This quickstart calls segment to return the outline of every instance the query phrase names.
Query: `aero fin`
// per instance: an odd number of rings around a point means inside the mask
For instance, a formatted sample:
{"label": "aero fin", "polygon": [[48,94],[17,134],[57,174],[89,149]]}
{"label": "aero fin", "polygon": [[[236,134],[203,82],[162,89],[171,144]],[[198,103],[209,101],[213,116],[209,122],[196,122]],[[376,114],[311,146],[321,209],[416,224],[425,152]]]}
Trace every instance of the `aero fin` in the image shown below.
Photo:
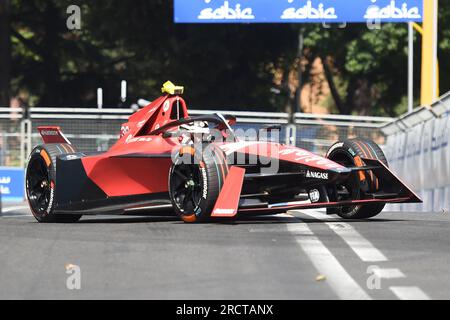
{"label": "aero fin", "polygon": [[211,216],[214,217],[225,217],[230,218],[235,217],[238,211],[239,203],[244,179],[245,173],[245,169],[237,167],[231,167],[217,201]]}
{"label": "aero fin", "polygon": [[60,127],[56,126],[47,126],[43,127],[38,127],[38,130],[45,144],[60,143],[71,144],[71,142],[66,138],[62,132]]}
{"label": "aero fin", "polygon": [[398,193],[397,197],[402,198],[408,197],[410,199],[403,203],[422,203],[421,198],[413,191],[397,176],[383,163],[379,160],[362,158],[363,162],[370,167],[376,168],[371,170],[380,181],[380,189],[388,193]]}

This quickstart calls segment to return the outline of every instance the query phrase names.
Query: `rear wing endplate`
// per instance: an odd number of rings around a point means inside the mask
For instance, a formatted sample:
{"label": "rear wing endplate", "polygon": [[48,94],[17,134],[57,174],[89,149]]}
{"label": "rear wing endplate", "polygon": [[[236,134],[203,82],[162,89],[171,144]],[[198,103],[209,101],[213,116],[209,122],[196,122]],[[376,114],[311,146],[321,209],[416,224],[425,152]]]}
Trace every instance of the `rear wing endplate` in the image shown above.
{"label": "rear wing endplate", "polygon": [[66,138],[61,129],[59,126],[41,126],[43,127],[38,127],[38,130],[44,142],[44,143],[49,144],[60,143],[71,144],[71,142]]}

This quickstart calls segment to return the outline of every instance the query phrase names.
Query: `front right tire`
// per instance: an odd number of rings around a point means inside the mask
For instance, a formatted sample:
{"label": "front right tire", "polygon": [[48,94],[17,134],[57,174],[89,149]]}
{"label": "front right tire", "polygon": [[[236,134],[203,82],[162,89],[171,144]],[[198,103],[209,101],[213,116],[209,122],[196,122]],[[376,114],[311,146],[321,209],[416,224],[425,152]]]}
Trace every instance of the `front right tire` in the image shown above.
{"label": "front right tire", "polygon": [[[348,140],[334,144],[329,150],[326,157],[331,160],[347,167],[364,166],[362,158],[379,160],[388,167],[388,162],[382,150],[375,142],[368,140],[352,139],[354,140]],[[362,199],[365,193],[374,193],[379,191],[379,182],[373,172],[370,171],[366,172],[362,172],[356,175],[344,184],[337,187],[348,191],[348,199],[337,199],[340,200],[357,200]],[[371,204],[327,209],[328,214],[336,214],[345,219],[368,219],[376,216],[383,211],[385,204],[375,203],[377,204]]]}

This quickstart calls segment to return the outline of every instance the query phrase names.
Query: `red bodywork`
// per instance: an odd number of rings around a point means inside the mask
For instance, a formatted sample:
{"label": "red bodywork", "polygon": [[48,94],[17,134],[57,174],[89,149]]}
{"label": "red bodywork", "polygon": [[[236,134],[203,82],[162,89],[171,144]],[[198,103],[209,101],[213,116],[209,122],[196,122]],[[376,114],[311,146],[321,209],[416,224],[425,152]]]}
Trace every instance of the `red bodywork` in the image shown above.
{"label": "red bodywork", "polygon": [[[95,188],[97,193],[104,193],[102,205],[109,206],[105,201],[137,196],[162,195],[167,198],[168,190],[168,177],[172,162],[171,155],[181,148],[181,140],[177,137],[165,137],[161,134],[151,133],[175,120],[190,117],[184,100],[180,96],[164,95],[130,117],[128,122],[122,125],[119,140],[105,153],[93,155],[83,154],[73,161],[81,161],[82,168],[89,181],[77,182],[80,190],[77,195],[78,199],[66,200],[66,207],[61,211],[70,211],[70,205],[78,204],[77,211],[86,202],[82,195],[84,187]],[[212,213],[212,217],[232,217],[241,212],[277,212],[291,209],[325,207],[376,202],[416,202],[421,200],[389,170],[378,161],[371,164],[381,167],[384,175],[403,190],[401,196],[393,198],[359,200],[343,203],[290,203],[254,208],[240,207],[243,184],[246,176],[246,169],[232,165]],[[221,142],[216,145],[228,156],[238,153],[269,158],[276,158],[280,161],[337,175],[342,174],[349,174],[350,170],[335,162],[302,149],[269,142]],[[70,143],[64,136],[58,127],[43,127],[38,129],[45,143]],[[121,210],[149,205],[146,201],[136,202],[130,200],[127,206],[120,205]],[[73,185],[72,178],[62,172],[57,183],[62,184]],[[59,170],[64,170],[65,162],[57,165]],[[159,204],[168,202],[155,202],[153,198],[151,204]]]}
{"label": "red bodywork", "polygon": [[121,137],[110,150],[100,155],[86,157],[82,159],[83,165],[90,179],[96,184],[110,197],[115,197],[156,193],[168,192],[168,175],[172,162],[170,156],[174,149],[180,144],[177,138],[164,138],[160,135],[152,136],[147,134],[176,119],[170,119],[172,106],[179,103],[184,117],[189,116],[184,100],[179,97],[163,96],[129,118],[129,122],[122,125],[121,132]]}

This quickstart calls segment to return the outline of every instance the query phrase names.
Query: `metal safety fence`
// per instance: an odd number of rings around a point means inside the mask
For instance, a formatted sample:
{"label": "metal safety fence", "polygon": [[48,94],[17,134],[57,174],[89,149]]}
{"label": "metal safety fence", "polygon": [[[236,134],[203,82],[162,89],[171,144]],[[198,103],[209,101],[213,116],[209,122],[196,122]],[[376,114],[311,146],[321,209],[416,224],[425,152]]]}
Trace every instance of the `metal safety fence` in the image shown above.
{"label": "metal safety fence", "polygon": [[[32,147],[42,142],[36,128],[40,126],[60,126],[65,134],[80,151],[85,152],[105,151],[115,143],[119,137],[121,125],[127,121],[133,110],[129,109],[66,108],[31,108],[25,112],[21,109],[0,108],[0,166],[23,167]],[[257,131],[266,125],[280,125],[281,129],[279,137],[282,143],[298,146],[320,154],[325,154],[327,149],[335,142],[343,139],[360,137],[373,140],[382,145],[385,141],[385,136],[379,128],[394,119],[388,118],[306,114],[298,113],[292,116],[286,113],[221,111],[209,110],[190,110],[190,115],[200,115],[219,113],[236,115],[238,122],[235,128],[245,130],[251,129]]]}
{"label": "metal safety fence", "polygon": [[422,106],[405,115],[386,124],[381,128],[386,137],[385,151],[392,168],[404,181],[416,191],[423,200],[423,204],[406,204],[393,206],[391,210],[412,211],[450,211],[450,92],[441,97],[430,106]]}

